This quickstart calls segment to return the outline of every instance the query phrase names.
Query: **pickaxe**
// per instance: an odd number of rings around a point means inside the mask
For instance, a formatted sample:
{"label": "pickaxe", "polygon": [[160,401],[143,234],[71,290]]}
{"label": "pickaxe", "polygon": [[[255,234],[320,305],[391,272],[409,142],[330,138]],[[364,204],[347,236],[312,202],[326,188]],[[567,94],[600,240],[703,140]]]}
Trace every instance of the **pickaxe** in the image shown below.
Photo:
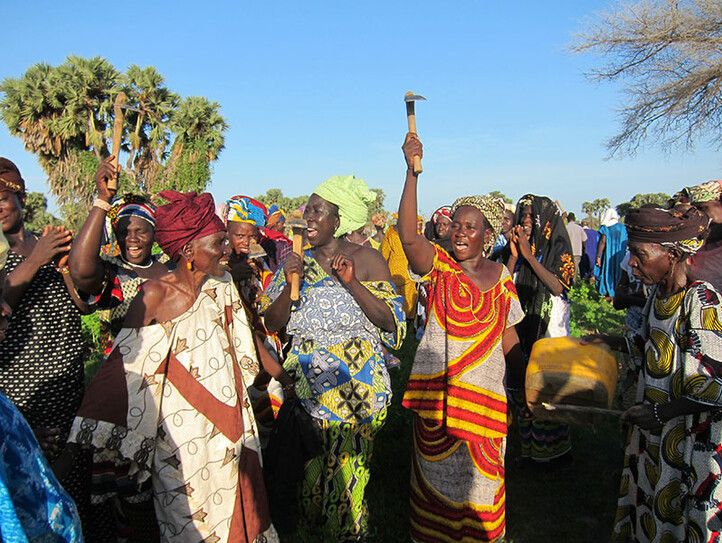
{"label": "pickaxe", "polygon": [[[303,233],[307,226],[307,224],[298,211],[294,211],[286,222],[286,226],[291,227],[293,232],[293,252],[303,258],[302,252],[303,238]],[[292,275],[291,290],[290,298],[292,302],[298,301],[300,292],[300,276],[297,272]]]}
{"label": "pickaxe", "polygon": [[[114,104],[114,120],[112,146],[113,164],[117,172],[124,119],[124,109],[134,111],[141,113],[140,109],[126,105],[127,100],[127,96],[124,92],[120,92],[116,97]],[[108,181],[108,188],[112,190],[117,190],[117,179],[114,177]]]}
{"label": "pickaxe", "polygon": [[[417,95],[409,91],[405,94],[404,101],[406,102],[408,125],[409,132],[416,134],[415,104],[415,101],[420,100],[426,100],[424,96]],[[416,155],[413,158],[413,169],[415,174],[421,173],[423,170],[421,164],[421,158]]]}

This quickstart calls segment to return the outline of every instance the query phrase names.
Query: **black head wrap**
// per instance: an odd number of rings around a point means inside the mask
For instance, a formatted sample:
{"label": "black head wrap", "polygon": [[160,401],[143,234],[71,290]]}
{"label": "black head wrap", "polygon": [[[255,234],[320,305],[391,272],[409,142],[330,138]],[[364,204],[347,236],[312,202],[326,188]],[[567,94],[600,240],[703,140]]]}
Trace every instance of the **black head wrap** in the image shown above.
{"label": "black head wrap", "polygon": [[[530,241],[532,252],[542,265],[559,279],[564,288],[569,288],[574,276],[574,266],[570,239],[558,205],[547,197],[528,194],[522,197],[517,204],[514,224],[520,226],[525,207],[530,206],[532,211],[532,235]],[[547,289],[528,263],[524,262],[519,267],[515,282],[522,307],[526,316],[518,328],[522,349],[528,354],[534,341],[544,336],[549,325],[551,292]]]}
{"label": "black head wrap", "polygon": [[657,243],[667,246],[675,247],[686,253],[693,254],[701,247],[708,231],[709,219],[705,214],[694,207],[686,206],[676,206],[671,209],[666,209],[645,207],[630,210],[625,217],[625,224],[630,242],[640,242]]}

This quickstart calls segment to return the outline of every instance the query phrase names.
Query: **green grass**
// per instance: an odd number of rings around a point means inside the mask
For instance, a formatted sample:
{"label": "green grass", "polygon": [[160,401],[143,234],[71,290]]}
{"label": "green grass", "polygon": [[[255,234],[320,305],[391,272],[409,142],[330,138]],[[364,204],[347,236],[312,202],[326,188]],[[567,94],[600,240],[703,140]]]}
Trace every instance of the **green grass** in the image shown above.
{"label": "green grass", "polygon": [[[516,425],[510,427],[506,458],[507,510],[507,542],[512,543],[576,543],[589,542],[602,543],[609,540],[616,511],[616,500],[622,462],[621,435],[618,419],[609,417],[595,427],[572,427],[574,463],[568,470],[548,473],[527,472],[513,461],[519,454],[520,445]],[[411,427],[411,412],[400,405],[418,342],[410,336],[397,354],[402,360],[402,366],[391,371],[394,395],[385,427],[378,435],[371,466],[371,479],[366,493],[369,512],[366,542],[404,543],[409,541],[409,482],[412,444]],[[296,512],[293,492],[276,486],[271,491],[274,522],[283,542],[310,541],[305,535],[295,533]]]}

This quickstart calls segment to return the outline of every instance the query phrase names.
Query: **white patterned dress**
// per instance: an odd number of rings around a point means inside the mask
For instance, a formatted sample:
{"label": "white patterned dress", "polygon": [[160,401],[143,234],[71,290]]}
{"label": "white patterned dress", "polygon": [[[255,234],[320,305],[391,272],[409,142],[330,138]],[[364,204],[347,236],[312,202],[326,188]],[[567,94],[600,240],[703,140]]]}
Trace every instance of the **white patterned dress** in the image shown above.
{"label": "white patterned dress", "polygon": [[131,474],[139,484],[152,476],[154,501],[162,542],[233,542],[243,540],[262,542],[278,540],[269,516],[260,461],[257,429],[246,389],[259,369],[250,327],[230,274],[221,279],[207,278],[196,301],[188,311],[170,321],[139,328],[125,328],[117,335],[113,350],[90,385],[71,431],[71,441],[92,446],[112,461],[132,461]]}

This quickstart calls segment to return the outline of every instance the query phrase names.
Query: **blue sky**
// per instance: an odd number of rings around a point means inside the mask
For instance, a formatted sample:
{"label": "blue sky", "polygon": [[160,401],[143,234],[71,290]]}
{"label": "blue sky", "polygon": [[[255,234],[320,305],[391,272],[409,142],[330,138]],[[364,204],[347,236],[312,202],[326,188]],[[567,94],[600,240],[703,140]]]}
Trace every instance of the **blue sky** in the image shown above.
{"label": "blue sky", "polygon": [[[375,1],[334,1],[190,2],[126,2],[116,5],[78,2],[6,2],[0,77],[19,77],[35,62],[62,63],[68,54],[106,57],[119,71],[131,64],[153,65],[165,76],[168,88],[184,96],[201,95],[219,102],[229,126],[225,149],[215,165],[211,190],[217,201],[239,193],[255,195],[280,187],[287,196],[306,194],[330,175],[352,173],[386,192],[386,209],[396,209],[406,170],[400,148],[407,128],[403,95],[409,89],[429,99],[417,105],[418,132],[425,145],[424,171],[419,188],[419,206],[425,215],[463,195],[500,190],[514,199],[528,192],[557,198],[565,209],[579,213],[582,202],[605,196],[614,204],[629,200],[635,193],[674,192],[681,187],[719,177],[721,161],[714,149],[699,146],[695,152],[663,153],[651,143],[635,157],[606,160],[605,142],[619,126],[616,111],[623,97],[615,86],[589,83],[582,74],[595,59],[567,54],[566,48],[585,18],[611,4],[601,0],[552,1]],[[46,191],[45,176],[32,155],[0,124],[0,154],[17,162],[31,190]]]}

